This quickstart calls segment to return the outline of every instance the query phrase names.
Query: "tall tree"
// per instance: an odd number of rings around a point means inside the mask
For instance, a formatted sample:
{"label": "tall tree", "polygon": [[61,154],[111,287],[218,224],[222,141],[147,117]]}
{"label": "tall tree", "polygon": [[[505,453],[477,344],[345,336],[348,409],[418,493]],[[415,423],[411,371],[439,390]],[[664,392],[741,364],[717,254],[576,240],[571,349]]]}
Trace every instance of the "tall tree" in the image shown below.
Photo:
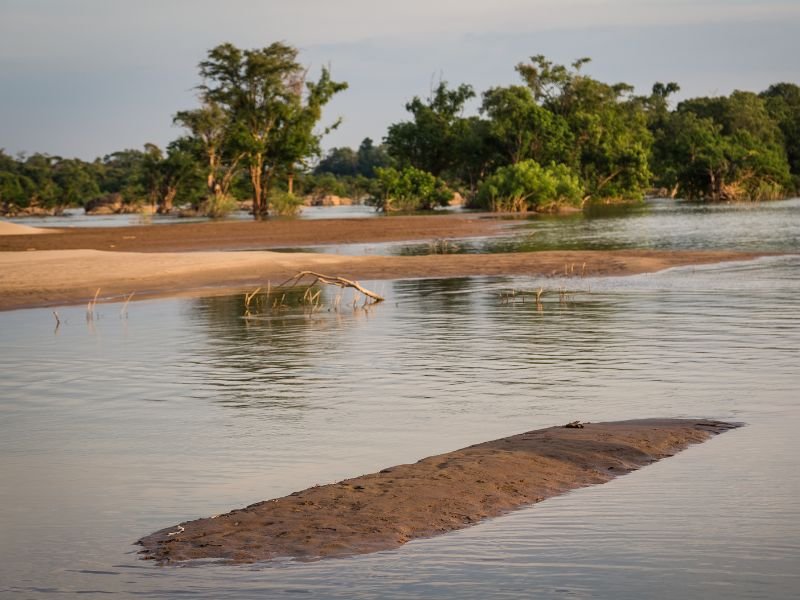
{"label": "tall tree", "polygon": [[523,86],[495,87],[484,93],[481,110],[489,120],[489,131],[501,157],[501,164],[515,164],[524,160],[532,159],[541,164],[548,164],[552,162],[566,162],[569,158],[569,150],[574,142],[566,120],[537,103],[531,90]]}
{"label": "tall tree", "polygon": [[590,61],[586,58],[577,59],[570,68],[552,63],[540,54],[531,58],[531,63],[517,65],[517,70],[541,105],[567,121],[574,140],[573,156],[564,163],[577,165],[589,198],[642,198],[650,183],[651,176],[648,165],[652,137],[647,128],[647,120],[640,102],[630,95],[632,87],[624,83],[609,85],[582,74],[581,68]]}
{"label": "tall tree", "polygon": [[196,142],[196,151],[200,154],[206,165],[206,194],[209,199],[213,198],[218,203],[229,194],[246,154],[236,138],[237,129],[233,120],[233,115],[228,111],[223,110],[221,104],[212,100],[201,93],[201,107],[193,110],[177,112],[173,121],[185,127]]}
{"label": "tall tree", "polygon": [[800,86],[790,83],[779,83],[771,86],[765,91],[761,93],[761,97],[765,99],[768,112],[775,121],[782,132],[784,146],[790,166],[791,172],[795,179],[794,186],[796,191],[800,191]]}
{"label": "tall tree", "polygon": [[321,115],[322,106],[336,93],[345,88],[345,84],[331,81],[328,71],[324,69],[319,82],[306,84],[307,72],[297,60],[297,49],[277,41],[264,49],[242,50],[229,43],[219,45],[208,52],[207,59],[200,63],[200,73],[204,80],[200,88],[203,101],[218,105],[231,123],[231,133],[227,142],[242,153],[247,167],[253,195],[253,212],[256,219],[266,217],[271,180],[282,168],[291,173],[296,162],[316,150],[318,141],[311,132]]}
{"label": "tall tree", "polygon": [[432,173],[436,178],[455,166],[456,158],[453,152],[454,145],[466,130],[466,122],[462,115],[465,103],[476,95],[471,86],[463,84],[453,89],[449,88],[447,82],[441,81],[426,101],[415,96],[406,106],[406,110],[412,114],[412,120],[390,125],[385,141],[389,154],[403,166],[410,166]]}

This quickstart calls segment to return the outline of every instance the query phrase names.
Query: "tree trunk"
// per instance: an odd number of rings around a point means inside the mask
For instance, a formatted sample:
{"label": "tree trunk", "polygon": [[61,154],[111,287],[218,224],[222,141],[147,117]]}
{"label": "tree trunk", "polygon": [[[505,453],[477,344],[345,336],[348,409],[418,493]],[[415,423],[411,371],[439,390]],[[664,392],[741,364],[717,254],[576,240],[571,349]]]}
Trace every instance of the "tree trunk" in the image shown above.
{"label": "tree trunk", "polygon": [[216,186],[215,176],[213,170],[207,174],[207,187],[208,195],[210,196],[215,194],[215,190]]}
{"label": "tree trunk", "polygon": [[177,186],[168,186],[166,192],[164,195],[158,208],[158,214],[167,214],[171,212],[173,208],[173,202],[175,197],[177,193]]}
{"label": "tree trunk", "polygon": [[291,196],[293,194],[293,190],[294,174],[290,173],[288,177],[288,192]]}
{"label": "tree trunk", "polygon": [[253,190],[253,215],[256,220],[261,220],[266,212],[266,207],[262,205],[263,200],[262,185],[262,174],[263,158],[259,155],[255,158],[255,162],[251,164],[249,169],[251,182]]}
{"label": "tree trunk", "polygon": [[262,198],[261,202],[263,213],[263,217],[267,218],[269,214],[269,198],[271,187],[273,171],[272,168],[266,168],[263,172],[263,179],[261,192],[262,194]]}

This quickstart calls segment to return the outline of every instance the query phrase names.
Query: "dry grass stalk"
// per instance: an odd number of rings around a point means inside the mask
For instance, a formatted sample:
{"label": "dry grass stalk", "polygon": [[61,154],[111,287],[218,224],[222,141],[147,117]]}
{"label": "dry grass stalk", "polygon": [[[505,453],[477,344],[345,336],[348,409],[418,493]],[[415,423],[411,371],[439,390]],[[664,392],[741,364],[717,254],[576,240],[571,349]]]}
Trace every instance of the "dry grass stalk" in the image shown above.
{"label": "dry grass stalk", "polygon": [[94,297],[87,305],[87,313],[86,317],[87,321],[94,320],[95,315],[94,311],[96,304],[98,296],[99,296],[100,288],[98,288],[95,293]]}
{"label": "dry grass stalk", "polygon": [[253,299],[256,295],[261,289],[261,287],[257,287],[252,293],[245,293],[245,307],[248,311],[249,310],[250,304]]}
{"label": "dry grass stalk", "polygon": [[127,318],[128,314],[127,309],[129,303],[135,293],[136,292],[131,292],[127,297],[121,309],[120,314],[120,318]]}

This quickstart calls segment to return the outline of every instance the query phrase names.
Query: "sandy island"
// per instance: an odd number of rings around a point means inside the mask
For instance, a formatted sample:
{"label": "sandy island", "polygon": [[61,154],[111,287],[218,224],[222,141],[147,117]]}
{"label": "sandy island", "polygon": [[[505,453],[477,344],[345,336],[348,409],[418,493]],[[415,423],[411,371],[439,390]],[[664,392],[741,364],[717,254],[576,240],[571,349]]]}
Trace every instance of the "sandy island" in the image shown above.
{"label": "sandy island", "polygon": [[662,419],[605,423],[587,424],[582,428],[554,427],[533,431],[477,445],[329,485],[317,486],[280,498],[262,502],[218,516],[186,522],[159,531],[139,540],[143,557],[163,563],[199,559],[214,559],[242,563],[289,557],[305,561],[393,549],[409,541],[467,527],[486,519],[578,488],[606,482],[616,476],[630,472],[737,426],[719,421]]}
{"label": "sandy island", "polygon": [[306,244],[377,242],[500,234],[506,226],[495,219],[485,219],[474,216],[448,215],[359,219],[211,223],[111,228],[93,228],[30,232],[23,226],[5,223],[0,231],[0,310],[29,307],[84,303],[93,297],[100,287],[100,300],[115,300],[135,292],[134,300],[163,295],[224,293],[282,282],[301,270],[316,270],[352,279],[388,279],[438,277],[522,275],[533,276],[563,275],[566,264],[572,276],[622,275],[658,271],[669,267],[756,258],[764,253],[725,251],[665,251],[643,250],[605,251],[557,251],[472,255],[388,256],[355,256],[263,251],[223,251],[242,248],[295,246]]}

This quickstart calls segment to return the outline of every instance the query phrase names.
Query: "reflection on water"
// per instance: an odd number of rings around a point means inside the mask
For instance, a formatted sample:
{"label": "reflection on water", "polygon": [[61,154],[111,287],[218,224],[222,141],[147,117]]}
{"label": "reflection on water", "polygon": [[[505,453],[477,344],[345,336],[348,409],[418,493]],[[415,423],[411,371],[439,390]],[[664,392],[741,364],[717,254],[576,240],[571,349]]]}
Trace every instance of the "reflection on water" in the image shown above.
{"label": "reflection on water", "polygon": [[[0,399],[0,596],[30,598],[117,595],[147,597],[264,598],[300,593],[319,598],[517,598],[522,597],[793,598],[800,587],[800,472],[797,468],[798,377],[800,258],[788,257],[605,279],[471,278],[390,282],[384,291],[389,300],[368,310],[329,310],[336,290],[325,290],[321,309],[252,310],[247,320],[243,296],[133,303],[127,320],[119,318],[119,305],[102,305],[91,330],[80,307],[59,309],[63,324],[54,335],[50,310],[0,312]],[[315,563],[161,569],[137,560],[132,540],[167,525],[482,441],[576,419],[595,421],[649,416],[699,416],[744,421],[749,425],[607,485],[581,490],[473,528],[374,555]],[[499,298],[504,289],[570,288],[568,301],[547,293],[539,311],[534,302],[503,303]]]}

